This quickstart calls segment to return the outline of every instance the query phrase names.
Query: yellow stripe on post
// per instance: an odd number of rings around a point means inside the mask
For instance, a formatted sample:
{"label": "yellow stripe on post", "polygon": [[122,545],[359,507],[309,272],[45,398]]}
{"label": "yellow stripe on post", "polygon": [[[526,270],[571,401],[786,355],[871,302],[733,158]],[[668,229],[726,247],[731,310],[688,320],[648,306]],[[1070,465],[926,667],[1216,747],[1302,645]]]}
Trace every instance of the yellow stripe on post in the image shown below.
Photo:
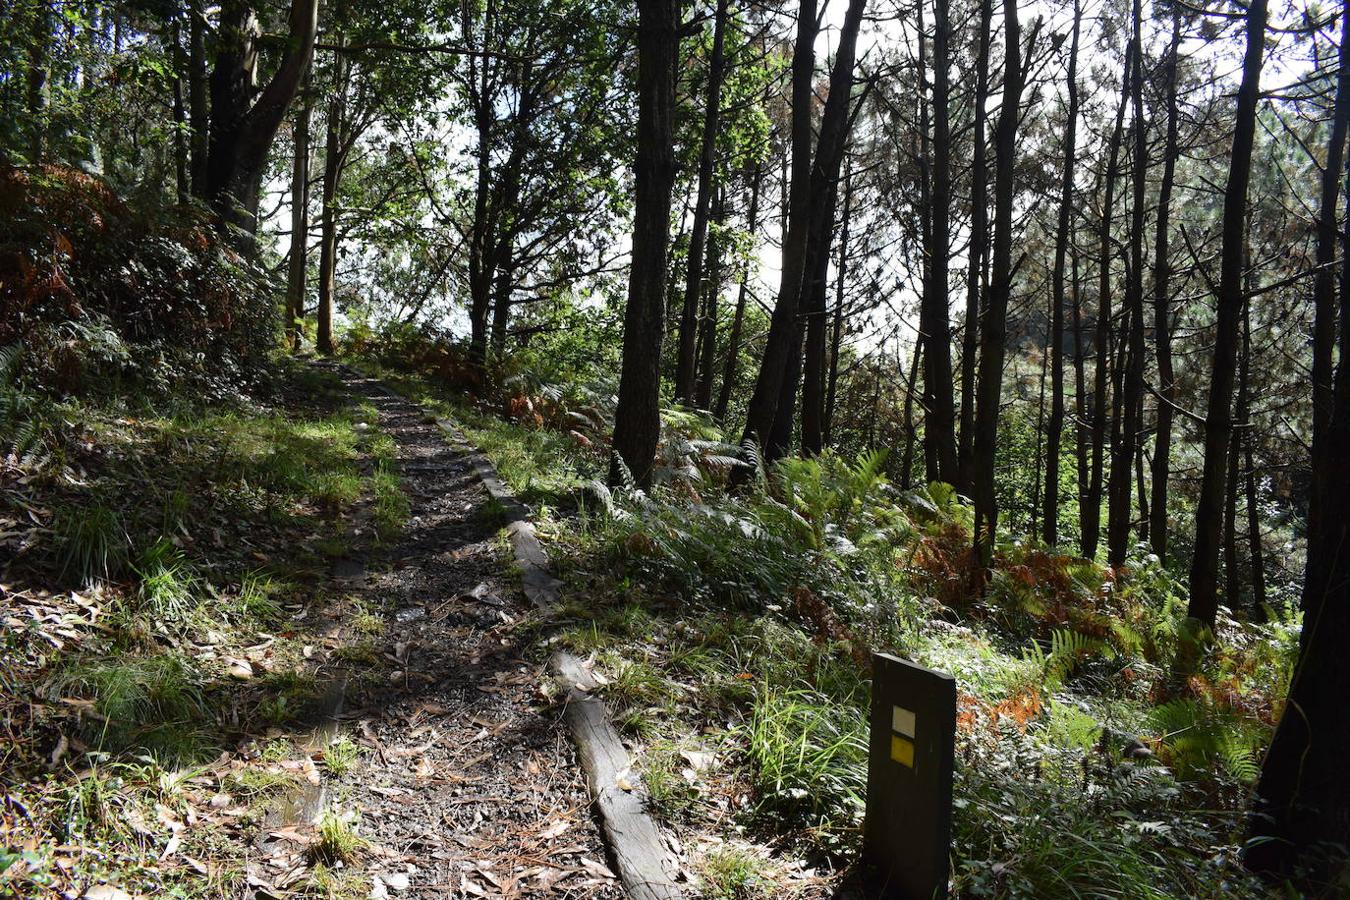
{"label": "yellow stripe on post", "polygon": [[909,739],[893,734],[891,738],[891,756],[892,760],[913,769],[914,765],[914,743]]}

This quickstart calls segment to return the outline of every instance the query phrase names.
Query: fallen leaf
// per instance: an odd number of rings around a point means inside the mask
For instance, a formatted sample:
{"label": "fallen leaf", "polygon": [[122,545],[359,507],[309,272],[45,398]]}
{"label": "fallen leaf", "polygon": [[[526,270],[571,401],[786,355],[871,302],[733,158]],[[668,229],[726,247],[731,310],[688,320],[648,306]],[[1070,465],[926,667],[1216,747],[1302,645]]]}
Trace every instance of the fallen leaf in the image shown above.
{"label": "fallen leaf", "polygon": [[580,861],[582,867],[595,876],[613,880],[616,877],[612,871],[602,864],[586,857],[582,857]]}
{"label": "fallen leaf", "polygon": [[105,885],[95,885],[87,888],[81,896],[87,900],[134,900],[132,895],[115,886],[103,884]]}

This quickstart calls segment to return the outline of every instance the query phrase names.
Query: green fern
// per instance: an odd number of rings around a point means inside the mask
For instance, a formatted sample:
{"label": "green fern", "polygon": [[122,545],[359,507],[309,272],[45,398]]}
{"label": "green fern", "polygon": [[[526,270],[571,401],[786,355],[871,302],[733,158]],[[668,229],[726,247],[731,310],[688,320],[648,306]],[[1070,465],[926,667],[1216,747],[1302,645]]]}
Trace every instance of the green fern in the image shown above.
{"label": "green fern", "polygon": [[19,390],[15,383],[17,370],[22,348],[17,344],[0,347],[0,456],[12,455],[27,466],[41,462],[39,430],[31,400]]}
{"label": "green fern", "polygon": [[1218,756],[1227,772],[1242,783],[1247,784],[1254,783],[1260,774],[1259,762],[1253,749],[1238,733],[1229,731],[1223,734],[1219,744]]}
{"label": "green fern", "polygon": [[1052,633],[1049,654],[1037,642],[1033,642],[1023,653],[1023,659],[1040,670],[1044,684],[1052,688],[1058,687],[1086,660],[1094,658],[1114,658],[1114,650],[1104,641],[1067,629],[1057,629]]}

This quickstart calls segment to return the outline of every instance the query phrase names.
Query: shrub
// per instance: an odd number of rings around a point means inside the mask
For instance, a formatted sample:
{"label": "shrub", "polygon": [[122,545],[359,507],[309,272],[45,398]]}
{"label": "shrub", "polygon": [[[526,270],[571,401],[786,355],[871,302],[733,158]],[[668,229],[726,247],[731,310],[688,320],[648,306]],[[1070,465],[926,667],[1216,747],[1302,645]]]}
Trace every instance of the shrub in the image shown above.
{"label": "shrub", "polygon": [[274,344],[275,314],[268,277],[222,244],[200,213],[150,200],[131,203],[120,198],[100,179],[67,167],[51,165],[24,170],[0,163],[0,219],[8,228],[0,243],[0,346],[19,344],[31,351],[25,377],[31,386],[66,394],[112,388],[128,381],[156,392],[188,381],[204,396],[223,397],[233,392],[234,383],[262,362]]}

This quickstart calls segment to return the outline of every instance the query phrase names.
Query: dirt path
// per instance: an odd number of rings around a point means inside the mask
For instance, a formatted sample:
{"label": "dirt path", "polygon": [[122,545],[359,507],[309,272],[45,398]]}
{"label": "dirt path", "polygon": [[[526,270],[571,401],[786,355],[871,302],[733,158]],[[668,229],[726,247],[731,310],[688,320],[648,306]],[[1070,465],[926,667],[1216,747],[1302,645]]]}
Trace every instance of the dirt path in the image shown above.
{"label": "dirt path", "polygon": [[360,810],[360,833],[374,845],[374,896],[531,897],[622,897],[610,871],[572,748],[556,712],[539,692],[545,659],[531,650],[530,608],[521,595],[486,502],[488,498],[466,456],[452,448],[436,425],[412,403],[390,395],[377,382],[342,373],[354,396],[379,409],[379,427],[398,442],[397,465],[412,506],[409,524],[399,542],[346,572],[347,589],[381,611],[386,623],[379,650],[386,672],[377,679],[353,678],[347,690],[340,728],[363,748],[357,763],[328,789],[334,808]]}

